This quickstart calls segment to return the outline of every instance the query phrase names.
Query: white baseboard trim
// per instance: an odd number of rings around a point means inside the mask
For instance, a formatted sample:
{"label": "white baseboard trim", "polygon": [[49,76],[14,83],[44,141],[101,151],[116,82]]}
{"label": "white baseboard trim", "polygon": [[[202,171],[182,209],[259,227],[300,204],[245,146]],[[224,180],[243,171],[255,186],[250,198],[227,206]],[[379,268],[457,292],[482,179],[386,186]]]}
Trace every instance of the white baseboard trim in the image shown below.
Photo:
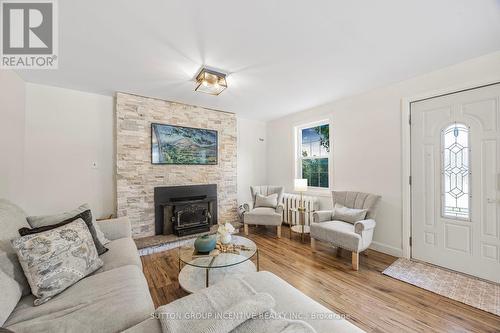
{"label": "white baseboard trim", "polygon": [[397,257],[402,257],[403,252],[401,248],[398,248],[374,241],[373,241],[369,248],[374,250],[380,252]]}

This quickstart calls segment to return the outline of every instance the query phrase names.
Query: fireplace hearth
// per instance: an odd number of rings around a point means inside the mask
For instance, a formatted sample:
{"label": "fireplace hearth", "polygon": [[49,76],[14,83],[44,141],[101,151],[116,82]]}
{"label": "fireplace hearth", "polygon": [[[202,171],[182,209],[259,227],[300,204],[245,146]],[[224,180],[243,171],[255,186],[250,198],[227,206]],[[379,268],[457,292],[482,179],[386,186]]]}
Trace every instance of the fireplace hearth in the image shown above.
{"label": "fireplace hearth", "polygon": [[155,235],[163,235],[174,234],[178,236],[184,236],[197,233],[208,232],[211,226],[217,223],[217,185],[212,184],[206,185],[170,186],[162,187],[155,187],[154,192],[155,214]]}

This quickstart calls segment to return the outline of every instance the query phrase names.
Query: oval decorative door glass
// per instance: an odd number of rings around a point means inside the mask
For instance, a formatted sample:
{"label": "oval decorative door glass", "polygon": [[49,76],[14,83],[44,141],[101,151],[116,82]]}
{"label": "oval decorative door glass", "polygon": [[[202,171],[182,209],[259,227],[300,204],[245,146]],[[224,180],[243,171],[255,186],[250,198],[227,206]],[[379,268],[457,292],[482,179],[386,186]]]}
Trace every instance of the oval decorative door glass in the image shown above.
{"label": "oval decorative door glass", "polygon": [[443,147],[443,164],[442,168],[443,184],[443,194],[442,211],[443,217],[455,218],[467,220],[470,220],[470,208],[469,181],[470,176],[469,149],[469,128],[463,124],[455,123],[443,129],[442,141]]}

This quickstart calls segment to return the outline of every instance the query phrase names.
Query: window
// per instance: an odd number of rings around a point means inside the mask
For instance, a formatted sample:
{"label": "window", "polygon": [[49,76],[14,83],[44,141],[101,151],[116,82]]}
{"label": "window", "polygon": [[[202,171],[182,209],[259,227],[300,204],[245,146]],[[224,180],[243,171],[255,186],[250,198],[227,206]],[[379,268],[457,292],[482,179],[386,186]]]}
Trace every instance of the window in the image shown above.
{"label": "window", "polygon": [[443,195],[443,207],[442,212],[444,217],[464,219],[469,219],[469,209],[470,203],[469,186],[470,182],[469,157],[469,128],[463,124],[452,124],[444,129],[442,133],[442,149],[443,155],[442,159]]}
{"label": "window", "polygon": [[297,129],[297,160],[298,168],[297,177],[307,179],[309,187],[325,188],[329,188],[329,168],[330,140],[329,125],[327,120],[316,124],[299,127]]}

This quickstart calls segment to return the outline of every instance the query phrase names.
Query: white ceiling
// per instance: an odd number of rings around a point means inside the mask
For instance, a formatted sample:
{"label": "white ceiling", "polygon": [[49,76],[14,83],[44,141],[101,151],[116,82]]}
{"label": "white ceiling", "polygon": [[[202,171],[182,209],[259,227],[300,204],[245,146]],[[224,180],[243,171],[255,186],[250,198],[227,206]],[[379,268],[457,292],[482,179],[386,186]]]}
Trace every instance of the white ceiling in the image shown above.
{"label": "white ceiling", "polygon": [[[59,69],[51,71],[35,70],[18,72],[27,81],[105,94],[122,91],[233,112],[243,117],[265,120],[275,118],[393,82],[402,80],[500,49],[500,0],[301,0],[252,0],[248,1],[232,0],[199,1],[185,0],[63,0],[58,2],[60,15]],[[229,72],[228,87],[219,97],[194,92],[193,78],[203,64]]]}

